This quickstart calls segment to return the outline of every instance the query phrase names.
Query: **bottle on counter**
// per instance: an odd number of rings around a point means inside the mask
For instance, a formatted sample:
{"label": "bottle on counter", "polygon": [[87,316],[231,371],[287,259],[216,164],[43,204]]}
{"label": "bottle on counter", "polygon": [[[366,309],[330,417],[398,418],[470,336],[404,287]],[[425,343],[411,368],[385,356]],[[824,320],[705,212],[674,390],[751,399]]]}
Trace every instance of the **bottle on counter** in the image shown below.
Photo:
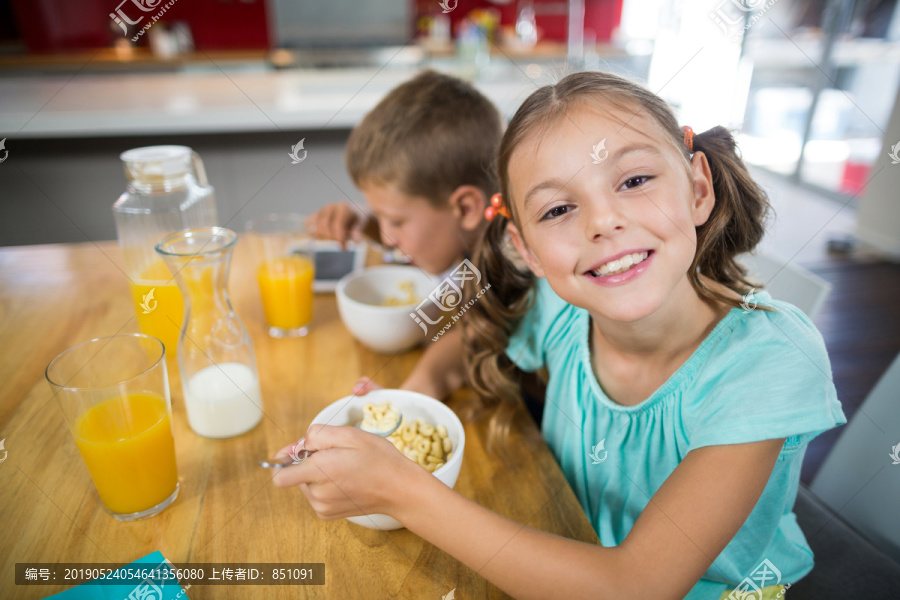
{"label": "bottle on counter", "polygon": [[213,189],[208,183],[202,161],[196,153],[186,146],[152,146],[128,150],[120,155],[128,181],[127,188],[113,206],[119,241],[124,254],[125,268],[130,281],[132,299],[141,332],[162,340],[168,358],[174,359],[183,316],[182,296],[169,270],[154,249],[156,245],[164,236],[183,229],[214,226],[218,223]]}

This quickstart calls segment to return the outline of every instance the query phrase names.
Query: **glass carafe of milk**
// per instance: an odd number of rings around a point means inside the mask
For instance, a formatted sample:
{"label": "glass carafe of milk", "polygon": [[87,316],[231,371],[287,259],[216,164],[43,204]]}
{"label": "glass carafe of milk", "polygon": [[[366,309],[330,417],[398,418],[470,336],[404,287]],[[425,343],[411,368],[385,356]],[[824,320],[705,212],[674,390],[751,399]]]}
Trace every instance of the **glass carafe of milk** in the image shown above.
{"label": "glass carafe of milk", "polygon": [[227,291],[227,281],[232,253],[237,241],[237,234],[220,226],[182,230],[163,238],[156,246],[156,250],[162,257],[174,276],[184,299],[184,318],[178,344],[177,356],[189,424],[198,435],[211,438],[228,438],[248,431],[261,421],[263,413],[258,374],[252,342],[245,327],[231,306]]}
{"label": "glass carafe of milk", "polygon": [[182,297],[168,270],[153,248],[164,236],[183,229],[218,225],[213,188],[208,184],[202,161],[189,147],[168,145],[135,148],[121,154],[128,182],[127,188],[113,206],[119,241],[123,250],[126,270],[129,277],[133,303],[141,332],[159,338],[164,344],[167,358],[174,358],[183,312]]}

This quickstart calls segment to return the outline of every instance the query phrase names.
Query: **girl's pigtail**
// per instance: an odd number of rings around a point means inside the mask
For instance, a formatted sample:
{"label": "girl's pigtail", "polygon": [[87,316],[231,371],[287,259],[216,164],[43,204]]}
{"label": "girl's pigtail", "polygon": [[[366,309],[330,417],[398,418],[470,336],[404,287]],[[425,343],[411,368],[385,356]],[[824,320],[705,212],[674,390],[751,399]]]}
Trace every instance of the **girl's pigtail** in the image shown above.
{"label": "girl's pigtail", "polygon": [[[475,264],[482,274],[482,286],[491,286],[474,304],[463,321],[463,334],[467,351],[465,357],[470,383],[481,398],[483,405],[496,407],[489,424],[488,438],[490,448],[498,441],[501,449],[505,447],[511,421],[522,404],[514,366],[504,353],[516,322],[528,311],[535,278],[527,268],[523,269],[508,257],[516,251],[509,242],[506,232],[507,218],[496,217],[489,223],[486,233],[475,249]],[[470,297],[474,285],[464,289]]]}
{"label": "girl's pigtail", "polygon": [[706,223],[697,228],[697,250],[688,277],[697,292],[704,300],[738,306],[740,301],[711,288],[700,279],[701,274],[741,294],[746,294],[753,287],[760,287],[746,279],[747,270],[735,260],[736,255],[751,251],[763,236],[767,217],[771,210],[766,192],[752,178],[746,166],[737,153],[735,140],[727,129],[717,126],[693,137],[693,152],[704,152],[709,163],[716,202]]}

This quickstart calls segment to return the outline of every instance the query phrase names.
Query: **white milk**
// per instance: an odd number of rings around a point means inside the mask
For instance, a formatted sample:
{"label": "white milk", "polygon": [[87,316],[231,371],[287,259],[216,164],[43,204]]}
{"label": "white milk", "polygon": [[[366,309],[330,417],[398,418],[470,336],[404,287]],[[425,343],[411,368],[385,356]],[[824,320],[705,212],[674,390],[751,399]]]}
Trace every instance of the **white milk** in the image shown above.
{"label": "white milk", "polygon": [[240,363],[224,363],[207,367],[195,374],[184,388],[187,413],[191,428],[199,435],[212,438],[223,438],[239,435],[253,428],[262,418],[262,403],[258,379],[250,368]]}

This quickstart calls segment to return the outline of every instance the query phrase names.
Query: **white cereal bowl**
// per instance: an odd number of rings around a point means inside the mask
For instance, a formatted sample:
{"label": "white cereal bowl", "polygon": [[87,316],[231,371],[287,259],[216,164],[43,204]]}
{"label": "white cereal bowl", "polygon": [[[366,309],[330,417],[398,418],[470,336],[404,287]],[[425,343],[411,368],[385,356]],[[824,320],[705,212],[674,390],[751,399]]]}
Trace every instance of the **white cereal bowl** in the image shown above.
{"label": "white cereal bowl", "polygon": [[[339,426],[350,425],[358,425],[362,420],[362,411],[363,405],[370,402],[376,404],[387,401],[399,409],[407,421],[420,419],[427,424],[445,426],[452,444],[453,457],[432,474],[449,487],[453,488],[460,472],[465,447],[465,433],[461,422],[454,412],[443,403],[426,395],[411,391],[391,389],[382,389],[373,391],[363,396],[347,396],[331,404],[324,409],[313,419],[312,424],[322,424]],[[348,521],[367,528],[383,530],[393,530],[403,528],[402,524],[389,516],[381,514],[372,514],[355,517],[348,517]]]}
{"label": "white cereal bowl", "polygon": [[[393,353],[410,349],[425,339],[425,333],[420,326],[410,315],[416,311],[418,304],[432,292],[438,281],[414,266],[392,266],[370,267],[361,272],[347,275],[338,282],[336,289],[337,304],[342,321],[354,337],[371,349],[380,353]],[[418,302],[414,304],[401,306],[380,306],[388,297],[401,295],[399,285],[404,282],[412,282]]]}

